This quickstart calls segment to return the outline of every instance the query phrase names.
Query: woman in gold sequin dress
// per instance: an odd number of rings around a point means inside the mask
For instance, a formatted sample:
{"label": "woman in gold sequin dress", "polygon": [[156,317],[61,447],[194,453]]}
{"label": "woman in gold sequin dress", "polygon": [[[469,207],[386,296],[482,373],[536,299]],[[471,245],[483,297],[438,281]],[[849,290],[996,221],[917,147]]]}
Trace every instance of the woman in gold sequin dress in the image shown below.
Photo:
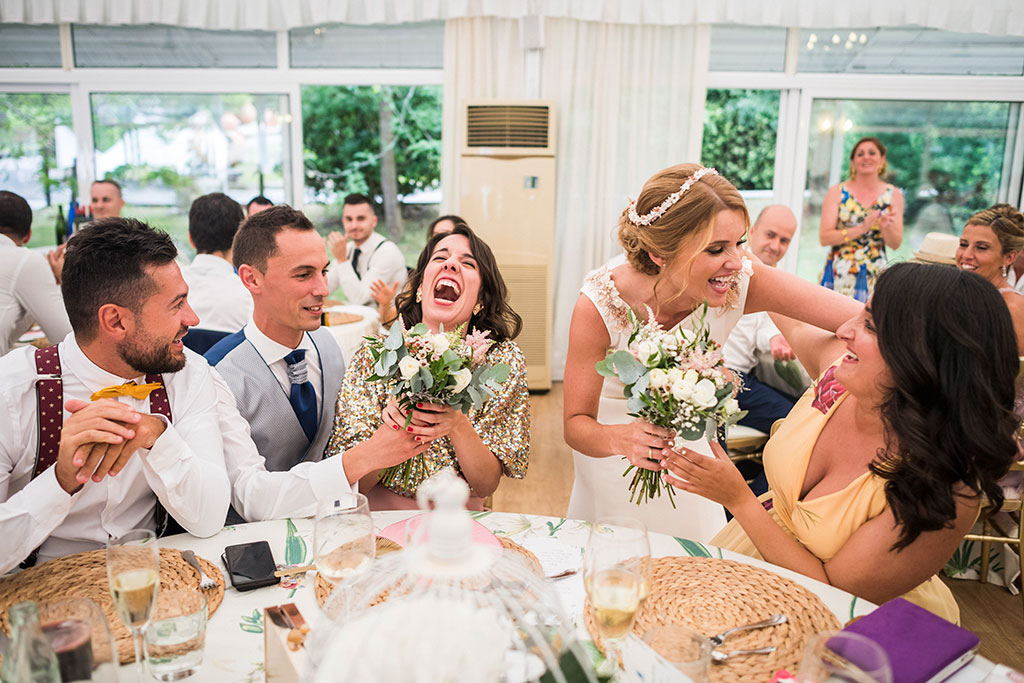
{"label": "woman in gold sequin dress", "polygon": [[[360,489],[368,496],[371,509],[405,509],[417,507],[415,497],[419,483],[444,467],[452,467],[469,483],[472,493],[468,507],[481,510],[484,498],[495,491],[502,475],[518,478],[525,477],[529,452],[529,405],[525,357],[514,340],[523,325],[520,317],[509,307],[506,288],[490,248],[468,227],[460,224],[452,233],[433,235],[420,256],[417,266],[397,300],[398,314],[407,329],[422,321],[435,334],[442,325],[447,331],[468,322],[467,330],[486,331],[494,342],[487,354],[487,362],[508,364],[512,370],[498,392],[482,406],[466,415],[447,406],[424,404],[414,408],[409,432],[428,446],[422,454],[415,456],[408,487],[400,477],[388,487],[379,482],[379,470],[360,480]],[[369,438],[381,424],[404,430],[406,417],[383,381],[366,381],[373,373],[371,356],[365,344],[354,354],[337,400],[335,427],[326,455],[336,455]]]}

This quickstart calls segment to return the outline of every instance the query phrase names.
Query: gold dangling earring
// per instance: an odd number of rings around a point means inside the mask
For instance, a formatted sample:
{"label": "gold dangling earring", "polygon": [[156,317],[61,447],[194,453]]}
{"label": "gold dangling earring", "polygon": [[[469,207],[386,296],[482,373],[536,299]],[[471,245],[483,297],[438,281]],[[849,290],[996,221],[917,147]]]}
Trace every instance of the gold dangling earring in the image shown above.
{"label": "gold dangling earring", "polygon": [[475,315],[479,314],[482,309],[482,305],[478,302],[477,302],[472,311],[474,315]]}
{"label": "gold dangling earring", "polygon": [[422,302],[422,291],[421,289],[417,289],[415,296],[415,301],[418,303]]}

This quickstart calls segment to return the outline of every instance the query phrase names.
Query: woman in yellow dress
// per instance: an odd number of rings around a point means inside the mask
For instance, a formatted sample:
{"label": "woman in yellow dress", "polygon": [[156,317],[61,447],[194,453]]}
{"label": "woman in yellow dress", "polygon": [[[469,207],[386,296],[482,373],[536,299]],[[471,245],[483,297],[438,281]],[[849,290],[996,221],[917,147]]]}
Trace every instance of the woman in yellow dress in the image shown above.
{"label": "woman in yellow dress", "polygon": [[979,275],[941,266],[911,263],[894,265],[882,273],[867,307],[833,334],[783,319],[776,322],[810,373],[820,378],[796,405],[764,449],[764,466],[771,490],[758,500],[721,448],[713,459],[686,452],[667,456],[668,481],[682,490],[699,494],[725,505],[735,518],[711,543],[772,562],[880,604],[901,595],[949,620],[958,622],[959,610],[950,592],[936,575],[976,519],[983,496],[998,507],[1003,497],[997,482],[1015,458],[1013,403],[1017,348],[1011,317],[997,291]]}

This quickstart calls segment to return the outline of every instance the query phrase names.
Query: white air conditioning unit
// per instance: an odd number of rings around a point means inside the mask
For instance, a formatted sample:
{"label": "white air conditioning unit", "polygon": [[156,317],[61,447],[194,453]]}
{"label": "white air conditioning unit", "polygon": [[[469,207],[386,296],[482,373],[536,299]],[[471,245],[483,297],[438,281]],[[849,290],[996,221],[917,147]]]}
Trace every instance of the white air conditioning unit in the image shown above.
{"label": "white air conditioning unit", "polygon": [[463,101],[461,108],[458,181],[458,212],[492,248],[510,293],[510,304],[523,319],[523,329],[516,341],[523,350],[528,367],[528,381],[530,390],[545,390],[551,387],[552,268],[554,244],[555,205],[555,119],[553,102],[536,100],[516,101]]}

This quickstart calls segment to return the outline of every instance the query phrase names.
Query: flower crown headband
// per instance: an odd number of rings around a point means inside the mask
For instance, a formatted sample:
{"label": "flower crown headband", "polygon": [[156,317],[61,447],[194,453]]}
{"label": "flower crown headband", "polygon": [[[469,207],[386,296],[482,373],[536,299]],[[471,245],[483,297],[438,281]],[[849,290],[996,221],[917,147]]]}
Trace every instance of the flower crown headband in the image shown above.
{"label": "flower crown headband", "polygon": [[706,175],[718,175],[717,169],[702,167],[695,172],[680,186],[679,190],[669,195],[663,202],[648,213],[641,216],[636,212],[636,199],[630,200],[628,215],[630,222],[639,226],[648,226],[659,218],[672,206],[698,181]]}

